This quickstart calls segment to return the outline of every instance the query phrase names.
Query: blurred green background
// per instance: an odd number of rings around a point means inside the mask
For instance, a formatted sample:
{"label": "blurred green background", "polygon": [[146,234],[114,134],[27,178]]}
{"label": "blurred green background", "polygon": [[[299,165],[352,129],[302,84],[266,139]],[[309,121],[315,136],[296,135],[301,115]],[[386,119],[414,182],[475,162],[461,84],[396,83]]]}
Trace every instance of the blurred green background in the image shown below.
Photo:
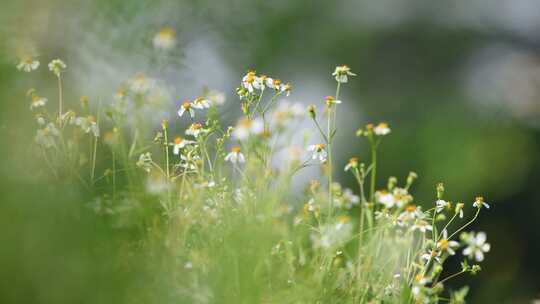
{"label": "blurred green background", "polygon": [[[338,126],[338,157],[342,165],[353,155],[368,160],[370,155],[362,142],[351,140],[356,129],[368,122],[388,121],[394,132],[382,143],[380,186],[384,185],[386,176],[395,175],[403,180],[411,169],[421,176],[415,187],[416,199],[425,204],[432,204],[435,196],[434,184],[445,181],[448,199],[470,203],[481,193],[492,206],[471,229],[487,231],[492,248],[479,275],[455,284],[471,284],[470,303],[529,303],[540,295],[540,231],[537,224],[540,219],[540,28],[540,3],[534,0],[495,1],[479,0],[438,2],[421,0],[345,1],[247,1],[233,0],[211,1],[25,1],[4,0],[0,5],[0,255],[0,303],[111,303],[124,301],[132,288],[146,287],[145,269],[117,270],[122,260],[114,253],[123,251],[121,239],[137,238],[137,231],[112,229],[88,212],[82,203],[89,200],[72,185],[51,183],[42,171],[43,164],[30,152],[36,126],[24,94],[31,86],[52,100],[56,97],[54,80],[45,67],[47,62],[58,56],[67,62],[66,96],[69,103],[76,104],[80,95],[109,100],[118,84],[138,71],[161,78],[170,86],[175,100],[193,96],[205,85],[227,92],[230,109],[225,116],[231,123],[239,115],[234,88],[248,67],[293,83],[292,101],[319,103],[335,89],[330,74],[336,65],[347,64],[359,75],[342,89],[345,110]],[[42,65],[38,71],[28,74],[16,70],[16,48],[30,41],[36,48]],[[178,37],[177,49],[166,55],[156,53],[151,46],[152,35],[163,26],[175,27]],[[339,180],[345,184],[353,184],[345,174]]]}

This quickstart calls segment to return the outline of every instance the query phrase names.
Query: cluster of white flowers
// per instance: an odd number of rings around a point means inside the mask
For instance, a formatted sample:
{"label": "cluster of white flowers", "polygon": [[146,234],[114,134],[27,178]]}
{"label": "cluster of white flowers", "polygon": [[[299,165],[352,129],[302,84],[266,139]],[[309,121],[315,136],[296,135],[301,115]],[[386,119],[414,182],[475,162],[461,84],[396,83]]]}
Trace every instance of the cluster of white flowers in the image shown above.
{"label": "cluster of white flowers", "polygon": [[91,116],[81,117],[74,117],[70,119],[70,123],[79,127],[86,133],[92,133],[93,136],[98,137],[100,136],[100,132],[99,127],[96,121],[95,117],[90,115]]}
{"label": "cluster of white flowers", "polygon": [[52,123],[48,123],[44,128],[38,129],[35,139],[35,140],[37,144],[46,148],[50,148],[56,145],[56,138],[60,136],[60,132],[56,126],[56,125]]}
{"label": "cluster of white flowers", "polygon": [[58,59],[53,59],[48,65],[49,70],[58,77],[60,77],[61,73],[67,68],[67,66],[62,60]]}
{"label": "cluster of white flowers", "polygon": [[246,140],[252,135],[259,135],[263,133],[264,129],[264,121],[260,118],[251,119],[246,117],[242,117],[238,122],[236,126],[233,130],[232,136],[236,139],[242,141]]}
{"label": "cluster of white flowers", "polygon": [[280,93],[284,93],[289,96],[292,86],[288,83],[282,83],[279,79],[275,79],[264,75],[258,75],[253,71],[248,71],[242,79],[241,84],[243,89],[247,90],[250,94],[255,92],[255,90],[263,91],[267,88],[272,89]]}

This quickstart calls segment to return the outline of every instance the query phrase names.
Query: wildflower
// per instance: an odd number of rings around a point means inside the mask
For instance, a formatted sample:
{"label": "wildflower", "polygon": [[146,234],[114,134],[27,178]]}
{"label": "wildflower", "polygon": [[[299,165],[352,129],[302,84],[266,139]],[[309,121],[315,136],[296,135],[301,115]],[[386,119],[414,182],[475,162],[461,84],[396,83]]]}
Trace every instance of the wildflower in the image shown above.
{"label": "wildflower", "polygon": [[201,134],[200,133],[205,131],[201,123],[192,123],[189,128],[184,132],[188,135],[190,135],[196,137],[197,137]]}
{"label": "wildflower", "polygon": [[325,149],[326,145],[324,144],[313,144],[315,145],[311,145],[308,147],[308,151],[312,152],[312,159],[318,159],[321,163],[325,162],[328,154],[327,153]]}
{"label": "wildflower", "polygon": [[40,65],[40,62],[36,60],[29,56],[26,57],[21,59],[17,65],[17,69],[21,71],[28,72],[30,72],[37,69]]}
{"label": "wildflower", "polygon": [[407,189],[396,187],[393,191],[394,201],[395,199],[395,205],[400,208],[408,204],[413,201],[413,197],[408,193]]}
{"label": "wildflower", "polygon": [[421,296],[421,292],[423,288],[426,284],[430,282],[430,280],[424,276],[420,274],[419,274],[415,277],[413,285],[412,292],[415,297],[417,297]]}
{"label": "wildflower", "polygon": [[441,212],[446,208],[450,208],[450,203],[446,201],[440,199],[436,201],[436,213],[440,213]]}
{"label": "wildflower", "polygon": [[46,121],[44,117],[42,116],[44,115],[39,114],[37,115],[36,116],[36,120],[38,124],[38,125],[42,126],[46,124]]}
{"label": "wildflower", "polygon": [[290,94],[290,90],[291,92],[292,86],[288,83],[284,84],[283,83],[280,87],[280,92],[285,92],[286,96],[288,97]]}
{"label": "wildflower", "polygon": [[387,123],[379,123],[378,125],[373,128],[373,132],[377,135],[379,136],[383,136],[389,134],[391,131]]}
{"label": "wildflower", "polygon": [[151,171],[153,164],[153,162],[150,151],[145,153],[142,153],[139,157],[138,161],[136,162],[136,166],[140,168],[148,173]]}
{"label": "wildflower", "polygon": [[463,211],[464,205],[463,203],[457,203],[455,209],[455,213],[458,213],[460,218],[463,218],[463,213],[464,215]]}
{"label": "wildflower", "polygon": [[53,59],[48,65],[50,71],[54,73],[57,77],[60,77],[60,75],[67,67],[65,63],[62,60],[58,59]]}
{"label": "wildflower", "polygon": [[332,74],[334,76],[335,76],[336,81],[340,83],[347,83],[348,81],[348,76],[356,76],[356,74],[352,73],[347,65],[343,65],[341,66],[337,66]]}
{"label": "wildflower", "polygon": [[317,206],[314,199],[312,198],[310,198],[308,202],[304,205],[304,211],[307,212],[313,212],[317,210]]}
{"label": "wildflower", "polygon": [[240,119],[237,125],[234,129],[232,135],[235,138],[242,141],[247,139],[251,135],[257,135],[261,134],[264,130],[264,122],[259,117],[253,120],[246,117]]}
{"label": "wildflower", "polygon": [[188,100],[185,100],[182,104],[178,112],[178,114],[181,118],[185,112],[188,112],[190,114],[191,118],[194,118],[195,113],[193,109],[195,105]]}
{"label": "wildflower", "polygon": [[463,254],[470,258],[474,257],[476,261],[480,262],[484,260],[484,253],[490,252],[490,244],[485,242],[487,238],[485,232],[480,232],[475,235],[473,231],[472,233],[463,235],[468,246],[463,250]]}
{"label": "wildflower", "polygon": [[92,116],[89,116],[85,117],[77,117],[72,120],[72,123],[80,127],[85,133],[89,133],[91,132],[95,137],[99,137],[99,128],[95,119],[96,118]]}
{"label": "wildflower", "polygon": [[439,251],[434,250],[430,249],[425,253],[421,255],[421,259],[426,261],[426,263],[432,260],[436,260],[439,264],[441,262],[440,258],[441,252]]}
{"label": "wildflower", "polygon": [[250,92],[248,93],[253,93],[254,89],[259,89],[263,86],[262,85],[259,77],[257,77],[254,71],[248,71],[246,75],[242,78],[242,86]]}
{"label": "wildflower", "polygon": [[473,202],[473,207],[480,208],[484,207],[488,209],[491,207],[485,202],[483,197],[479,196],[480,197],[476,197],[476,199],[474,203]]}
{"label": "wildflower", "polygon": [[153,46],[157,49],[167,50],[171,49],[175,46],[176,42],[176,32],[174,28],[170,27],[163,27],[156,33],[153,39]]}
{"label": "wildflower", "polygon": [[423,233],[424,233],[429,230],[430,231],[434,230],[433,229],[433,228],[428,222],[421,220],[417,220],[413,226],[411,228],[412,231],[418,230],[417,229]]}
{"label": "wildflower", "polygon": [[271,78],[265,75],[261,75],[260,77],[260,81],[263,86],[263,90],[265,86],[269,88],[274,88],[274,80]]}
{"label": "wildflower", "polygon": [[398,219],[402,221],[406,221],[424,217],[421,211],[421,207],[418,207],[414,205],[408,205],[405,209],[398,217]]}
{"label": "wildflower", "polygon": [[191,144],[195,143],[194,141],[186,140],[180,137],[176,137],[173,144],[173,154],[178,155],[180,150],[180,149],[184,148],[187,144]]}
{"label": "wildflower", "polygon": [[230,153],[226,155],[225,160],[226,161],[228,161],[234,164],[239,163],[243,163],[245,162],[245,158],[243,154],[241,152],[241,148],[237,146],[236,146],[232,148]]}
{"label": "wildflower", "polygon": [[139,94],[144,94],[148,92],[154,85],[154,80],[149,79],[145,74],[141,73],[137,73],[136,75],[129,80],[129,87],[134,93]]}
{"label": "wildflower", "polygon": [[212,90],[207,93],[207,99],[214,105],[223,105],[226,101],[226,97],[224,93],[219,91],[213,90]]}
{"label": "wildflower", "polygon": [[336,197],[334,200],[336,204],[338,207],[342,207],[342,206],[348,209],[351,209],[354,205],[358,205],[360,200],[358,196],[354,194],[352,190],[347,188],[343,192],[341,196],[342,197]]}
{"label": "wildflower", "polygon": [[337,100],[332,96],[326,96],[325,99],[325,101],[328,107],[332,107],[332,105],[336,104],[340,104],[343,103],[339,100]]}
{"label": "wildflower", "polygon": [[352,167],[352,169],[356,169],[358,166],[358,158],[356,157],[351,157],[347,165],[345,166],[344,171],[349,171]]}
{"label": "wildflower", "polygon": [[395,200],[394,195],[384,190],[381,191],[376,191],[375,196],[375,197],[379,203],[384,205],[385,207],[389,209],[393,207],[395,204]]}
{"label": "wildflower", "polygon": [[449,240],[448,239],[448,234],[446,229],[444,230],[443,231],[443,237],[438,241],[436,245],[439,250],[448,252],[449,255],[455,255],[455,253],[454,249],[458,247],[459,247],[459,243],[457,241]]}
{"label": "wildflower", "polygon": [[210,108],[211,104],[210,101],[202,97],[197,97],[193,102],[192,106],[197,109],[201,109]]}
{"label": "wildflower", "polygon": [[181,162],[179,166],[185,169],[196,171],[197,169],[196,163],[200,160],[200,157],[197,155],[192,155],[188,154],[187,156],[185,155],[180,155],[181,161]]}
{"label": "wildflower", "polygon": [[59,130],[56,128],[55,124],[51,123],[49,123],[43,128],[38,130],[36,135],[35,140],[37,144],[47,148],[53,147],[55,144],[55,137],[58,137],[60,134]]}
{"label": "wildflower", "polygon": [[32,110],[39,107],[45,106],[48,100],[47,98],[41,97],[36,94],[32,94],[31,100],[32,99],[30,107],[30,110]]}

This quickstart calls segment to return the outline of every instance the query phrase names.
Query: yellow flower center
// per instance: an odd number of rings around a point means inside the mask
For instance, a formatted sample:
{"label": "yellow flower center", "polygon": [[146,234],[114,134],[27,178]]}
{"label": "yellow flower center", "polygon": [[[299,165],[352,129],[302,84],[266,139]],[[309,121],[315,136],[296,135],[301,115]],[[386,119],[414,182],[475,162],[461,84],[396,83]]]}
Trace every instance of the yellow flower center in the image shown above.
{"label": "yellow flower center", "polygon": [[314,146],[316,147],[315,148],[316,152],[322,152],[320,151],[324,150],[325,146],[325,144],[318,144]]}
{"label": "yellow flower center", "polygon": [[236,153],[240,153],[241,149],[239,146],[235,146],[231,148],[231,152]]}
{"label": "yellow flower center", "polygon": [[415,212],[416,210],[416,206],[414,205],[410,205],[406,207],[406,211],[409,212]]}
{"label": "yellow flower center", "polygon": [[176,137],[174,141],[175,144],[178,145],[182,143],[183,139],[180,137]]}
{"label": "yellow flower center", "polygon": [[438,247],[444,250],[448,249],[449,245],[449,241],[446,239],[441,239],[438,243]]}
{"label": "yellow flower center", "polygon": [[186,101],[183,102],[182,107],[186,110],[187,110],[191,109],[191,105],[192,106],[190,102],[186,100]]}
{"label": "yellow flower center", "polygon": [[194,130],[198,130],[202,128],[202,124],[198,123],[193,123],[190,127],[190,129]]}

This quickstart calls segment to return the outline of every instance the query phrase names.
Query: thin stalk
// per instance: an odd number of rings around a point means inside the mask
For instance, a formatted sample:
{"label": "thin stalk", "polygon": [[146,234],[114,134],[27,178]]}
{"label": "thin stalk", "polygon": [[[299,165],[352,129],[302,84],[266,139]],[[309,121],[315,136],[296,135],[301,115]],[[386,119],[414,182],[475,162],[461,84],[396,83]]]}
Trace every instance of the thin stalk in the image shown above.
{"label": "thin stalk", "polygon": [[62,124],[63,108],[63,92],[62,79],[60,73],[57,78],[58,78],[58,82],[59,100],[59,114],[58,123],[61,128]]}
{"label": "thin stalk", "polygon": [[482,208],[478,208],[476,213],[474,217],[468,222],[464,225],[449,236],[448,239],[450,239],[458,233],[468,226],[476,220],[480,212],[480,209]]}

